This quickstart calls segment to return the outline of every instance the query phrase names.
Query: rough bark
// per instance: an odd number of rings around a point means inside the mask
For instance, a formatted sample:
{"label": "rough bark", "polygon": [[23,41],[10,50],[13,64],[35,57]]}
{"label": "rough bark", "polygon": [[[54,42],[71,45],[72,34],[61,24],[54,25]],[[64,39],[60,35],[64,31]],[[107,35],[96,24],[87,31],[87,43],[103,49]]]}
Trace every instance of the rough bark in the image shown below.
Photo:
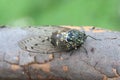
{"label": "rough bark", "polygon": [[[72,52],[72,56],[70,56],[70,52],[64,52],[64,51],[52,53],[48,49],[52,47],[46,44],[51,44],[49,43],[44,43],[44,47],[42,44],[40,48],[41,52],[32,52],[26,51],[24,46],[20,48],[19,42],[22,40],[35,36],[51,36],[52,32],[56,31],[57,30],[62,30],[70,28],[71,29],[82,29],[79,27],[67,26],[59,27],[47,26],[45,27],[41,26],[37,28],[30,27],[28,28],[3,28],[5,27],[0,28],[0,80],[51,80],[120,80],[120,32],[115,32],[96,28],[87,26],[83,26],[84,30],[85,30],[86,34],[101,40],[102,41],[92,39],[88,37],[86,41],[83,45],[86,49],[88,53],[88,55],[87,56],[85,50],[81,47],[73,51]],[[42,50],[41,48],[46,48],[46,50]],[[44,53],[50,53],[48,54],[42,54]]]}

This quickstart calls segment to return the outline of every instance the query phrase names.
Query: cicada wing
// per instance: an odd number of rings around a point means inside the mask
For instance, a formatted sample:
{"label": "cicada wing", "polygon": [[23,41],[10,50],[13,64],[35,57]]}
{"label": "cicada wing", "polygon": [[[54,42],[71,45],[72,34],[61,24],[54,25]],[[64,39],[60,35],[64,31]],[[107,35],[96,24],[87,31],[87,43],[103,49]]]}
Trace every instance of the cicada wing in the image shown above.
{"label": "cicada wing", "polygon": [[52,44],[51,43],[49,39],[49,37],[48,37],[34,36],[32,37],[31,37],[24,39],[19,42],[19,47],[24,50],[30,52],[38,53],[41,52],[45,53],[46,52],[51,52],[49,53],[53,52],[57,51],[56,50]]}

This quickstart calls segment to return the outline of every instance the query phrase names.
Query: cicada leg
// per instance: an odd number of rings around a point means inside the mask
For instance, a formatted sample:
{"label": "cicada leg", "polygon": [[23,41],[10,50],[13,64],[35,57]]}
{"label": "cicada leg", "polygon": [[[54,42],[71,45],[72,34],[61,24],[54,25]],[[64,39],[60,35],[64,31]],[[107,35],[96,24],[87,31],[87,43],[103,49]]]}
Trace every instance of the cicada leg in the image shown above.
{"label": "cicada leg", "polygon": [[100,40],[101,42],[101,39],[97,39],[89,35],[88,35],[85,37],[89,37],[95,40]]}

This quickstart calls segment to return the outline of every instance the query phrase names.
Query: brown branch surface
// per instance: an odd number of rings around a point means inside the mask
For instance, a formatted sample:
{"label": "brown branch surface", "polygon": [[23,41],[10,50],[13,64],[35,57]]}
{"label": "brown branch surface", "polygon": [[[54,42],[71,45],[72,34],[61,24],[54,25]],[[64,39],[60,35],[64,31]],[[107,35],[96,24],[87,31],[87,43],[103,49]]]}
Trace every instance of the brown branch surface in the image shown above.
{"label": "brown branch surface", "polygon": [[[26,47],[24,46],[21,47],[19,43],[22,40],[33,37],[34,36],[51,36],[52,32],[56,31],[57,30],[62,30],[70,28],[71,29],[82,29],[79,27],[72,26],[54,27],[52,26],[46,27],[41,26],[37,28],[30,27],[28,28],[0,28],[0,80],[119,80],[120,78],[120,32],[114,32],[106,30],[95,28],[88,26],[83,26],[84,30],[85,30],[86,34],[101,40],[102,41],[92,39],[88,37],[86,41],[83,45],[86,49],[88,53],[88,55],[87,56],[85,50],[81,47],[76,50],[72,51],[74,55],[70,56],[70,52],[62,52],[64,51],[52,53],[49,49],[51,49],[51,44],[48,42],[43,45],[39,46],[40,48],[39,52],[25,51]],[[28,48],[30,44],[27,44],[27,48]],[[49,53],[47,54],[42,54],[44,53]],[[43,50],[43,48],[45,49],[47,50]]]}

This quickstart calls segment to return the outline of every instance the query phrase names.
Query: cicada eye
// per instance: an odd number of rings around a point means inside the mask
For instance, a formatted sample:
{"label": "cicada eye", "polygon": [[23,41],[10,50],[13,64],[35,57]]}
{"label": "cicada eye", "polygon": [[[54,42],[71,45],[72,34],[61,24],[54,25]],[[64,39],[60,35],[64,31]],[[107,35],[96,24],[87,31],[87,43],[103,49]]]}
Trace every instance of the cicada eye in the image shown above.
{"label": "cicada eye", "polygon": [[70,41],[72,41],[73,34],[72,33],[68,33],[67,39],[68,43]]}

